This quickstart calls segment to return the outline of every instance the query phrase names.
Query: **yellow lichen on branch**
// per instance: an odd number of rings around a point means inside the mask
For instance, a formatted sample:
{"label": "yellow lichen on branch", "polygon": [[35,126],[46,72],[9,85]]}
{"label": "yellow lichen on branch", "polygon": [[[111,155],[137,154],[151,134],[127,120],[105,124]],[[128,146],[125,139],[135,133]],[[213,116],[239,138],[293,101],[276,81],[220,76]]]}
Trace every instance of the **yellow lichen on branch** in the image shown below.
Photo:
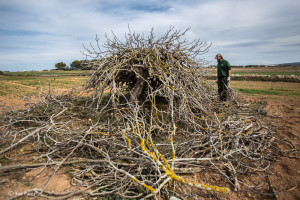
{"label": "yellow lichen on branch", "polygon": [[[210,186],[203,184],[191,181],[180,176],[178,176],[170,166],[167,160],[158,150],[153,143],[151,139],[151,146],[153,150],[154,151],[150,151],[145,144],[146,143],[149,147],[150,145],[148,142],[149,138],[152,136],[148,135],[146,140],[141,138],[141,135],[140,128],[144,128],[141,124],[137,123],[136,124],[136,128],[138,131],[137,133],[139,137],[140,141],[140,146],[144,153],[157,162],[158,166],[160,166],[167,176],[173,180],[174,180],[192,187],[197,187],[195,188],[203,189],[209,191],[217,192],[226,193],[230,192],[230,189],[226,187],[212,186]],[[143,183],[142,185],[153,193],[157,193],[159,191],[150,186]],[[170,142],[173,143],[173,141],[174,133],[177,128],[175,125],[174,129],[170,135]],[[172,157],[172,162],[174,162],[175,158],[175,151],[173,148]],[[136,182],[140,183],[140,181],[134,177],[133,178]],[[137,132],[133,132],[134,134]],[[144,132],[147,133],[147,131]],[[160,188],[162,187],[157,187]]]}

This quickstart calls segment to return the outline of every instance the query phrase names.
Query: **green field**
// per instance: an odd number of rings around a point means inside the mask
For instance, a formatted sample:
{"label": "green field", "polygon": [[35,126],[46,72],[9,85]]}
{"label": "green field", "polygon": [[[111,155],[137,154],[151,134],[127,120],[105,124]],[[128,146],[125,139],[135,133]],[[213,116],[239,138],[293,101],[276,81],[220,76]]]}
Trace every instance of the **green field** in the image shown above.
{"label": "green field", "polygon": [[[13,95],[17,96],[38,94],[39,89],[45,90],[49,89],[49,87],[57,89],[71,90],[72,87],[80,87],[88,78],[87,73],[91,73],[93,71],[73,71],[54,70],[50,71],[42,71],[20,72],[5,72],[5,76],[0,76],[0,96],[4,96]],[[231,87],[244,94],[251,95],[266,95],[289,96],[300,96],[300,83],[275,82],[247,81],[231,81]],[[273,68],[270,67],[266,68],[232,68],[232,74],[245,74],[250,75],[255,74],[276,76],[274,75],[293,75],[300,76],[300,67],[288,67],[284,68],[276,67]],[[205,70],[215,74],[216,69],[212,68]],[[81,76],[84,74],[85,72],[85,76]]]}
{"label": "green field", "polygon": [[31,76],[0,76],[0,96],[6,96],[10,95],[17,96],[29,96],[38,94],[40,90],[46,91],[50,88],[55,89],[59,89],[70,90],[74,87],[80,87],[89,78],[85,76],[63,76],[53,77]]}
{"label": "green field", "polygon": [[231,81],[231,87],[240,92],[244,94],[251,95],[268,95],[287,96],[300,96],[300,83],[280,82],[271,82],[251,81]]}
{"label": "green field", "polygon": [[264,75],[275,76],[282,75],[289,76],[291,75],[300,76],[300,67],[296,66],[292,67],[268,67],[250,68],[232,68],[232,74],[243,75]]}
{"label": "green field", "polygon": [[86,81],[88,77],[76,76],[67,76],[49,77],[29,76],[2,76],[0,79],[1,82],[14,83],[27,86],[35,86],[33,87],[40,86],[45,86],[50,84],[56,87],[61,88],[66,88],[70,87],[75,84],[79,84],[83,82],[85,79]]}
{"label": "green field", "polygon": [[90,73],[91,71],[72,70],[67,71],[63,70],[52,70],[48,71],[33,71],[15,72],[4,72],[4,75],[11,76],[60,76],[77,75],[82,75]]}
{"label": "green field", "polygon": [[289,76],[291,75],[300,76],[300,72],[232,72],[232,74],[239,75],[264,75],[275,76],[282,75]]}
{"label": "green field", "polygon": [[[233,67],[231,71],[233,75],[260,75],[279,76],[277,75],[292,76],[290,75],[300,76],[300,68],[299,66],[295,66],[293,67],[268,67],[250,68],[235,68]],[[204,70],[209,74],[216,74],[217,70],[216,68],[209,68]]]}

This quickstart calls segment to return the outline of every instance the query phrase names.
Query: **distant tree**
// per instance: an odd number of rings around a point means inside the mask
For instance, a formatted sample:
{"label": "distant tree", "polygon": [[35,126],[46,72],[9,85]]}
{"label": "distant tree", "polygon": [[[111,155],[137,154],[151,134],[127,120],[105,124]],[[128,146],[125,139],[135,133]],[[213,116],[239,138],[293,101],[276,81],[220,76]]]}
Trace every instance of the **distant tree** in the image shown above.
{"label": "distant tree", "polygon": [[67,65],[63,62],[60,62],[55,64],[55,68],[58,70],[64,70],[68,69]]}
{"label": "distant tree", "polygon": [[70,68],[74,70],[78,70],[82,69],[82,61],[74,60],[76,61],[74,61],[70,64]]}
{"label": "distant tree", "polygon": [[0,75],[4,75],[4,72],[0,71]]}

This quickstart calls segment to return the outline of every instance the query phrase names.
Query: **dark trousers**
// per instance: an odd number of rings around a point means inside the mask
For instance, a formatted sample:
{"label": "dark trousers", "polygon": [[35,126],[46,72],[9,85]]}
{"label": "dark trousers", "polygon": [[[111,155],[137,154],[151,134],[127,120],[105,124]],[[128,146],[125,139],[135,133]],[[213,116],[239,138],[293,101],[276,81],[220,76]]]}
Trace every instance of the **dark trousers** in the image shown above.
{"label": "dark trousers", "polygon": [[227,77],[220,77],[222,78],[218,78],[218,93],[221,101],[227,101],[227,97],[228,93],[227,94],[228,87],[227,89],[228,84]]}

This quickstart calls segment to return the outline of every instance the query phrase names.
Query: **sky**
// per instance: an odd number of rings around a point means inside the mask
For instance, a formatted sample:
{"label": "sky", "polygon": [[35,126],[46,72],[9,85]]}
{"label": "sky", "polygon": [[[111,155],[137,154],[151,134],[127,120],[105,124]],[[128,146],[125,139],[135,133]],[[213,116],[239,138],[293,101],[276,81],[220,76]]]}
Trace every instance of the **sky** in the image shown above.
{"label": "sky", "polygon": [[15,71],[46,70],[53,69],[56,63],[63,62],[69,66],[74,60],[80,60],[85,58],[82,53],[84,49],[82,44],[89,45],[90,42],[94,43],[97,34],[102,45],[105,41],[105,34],[110,35],[112,30],[118,38],[123,38],[129,27],[133,31],[147,35],[152,27],[157,36],[167,31],[171,25],[177,30],[184,30],[190,27],[191,29],[185,36],[188,40],[198,39],[212,44],[208,52],[200,57],[216,65],[215,54],[220,53],[233,65],[250,65],[287,63],[300,61],[300,0],[294,0],[0,0],[0,71]]}

